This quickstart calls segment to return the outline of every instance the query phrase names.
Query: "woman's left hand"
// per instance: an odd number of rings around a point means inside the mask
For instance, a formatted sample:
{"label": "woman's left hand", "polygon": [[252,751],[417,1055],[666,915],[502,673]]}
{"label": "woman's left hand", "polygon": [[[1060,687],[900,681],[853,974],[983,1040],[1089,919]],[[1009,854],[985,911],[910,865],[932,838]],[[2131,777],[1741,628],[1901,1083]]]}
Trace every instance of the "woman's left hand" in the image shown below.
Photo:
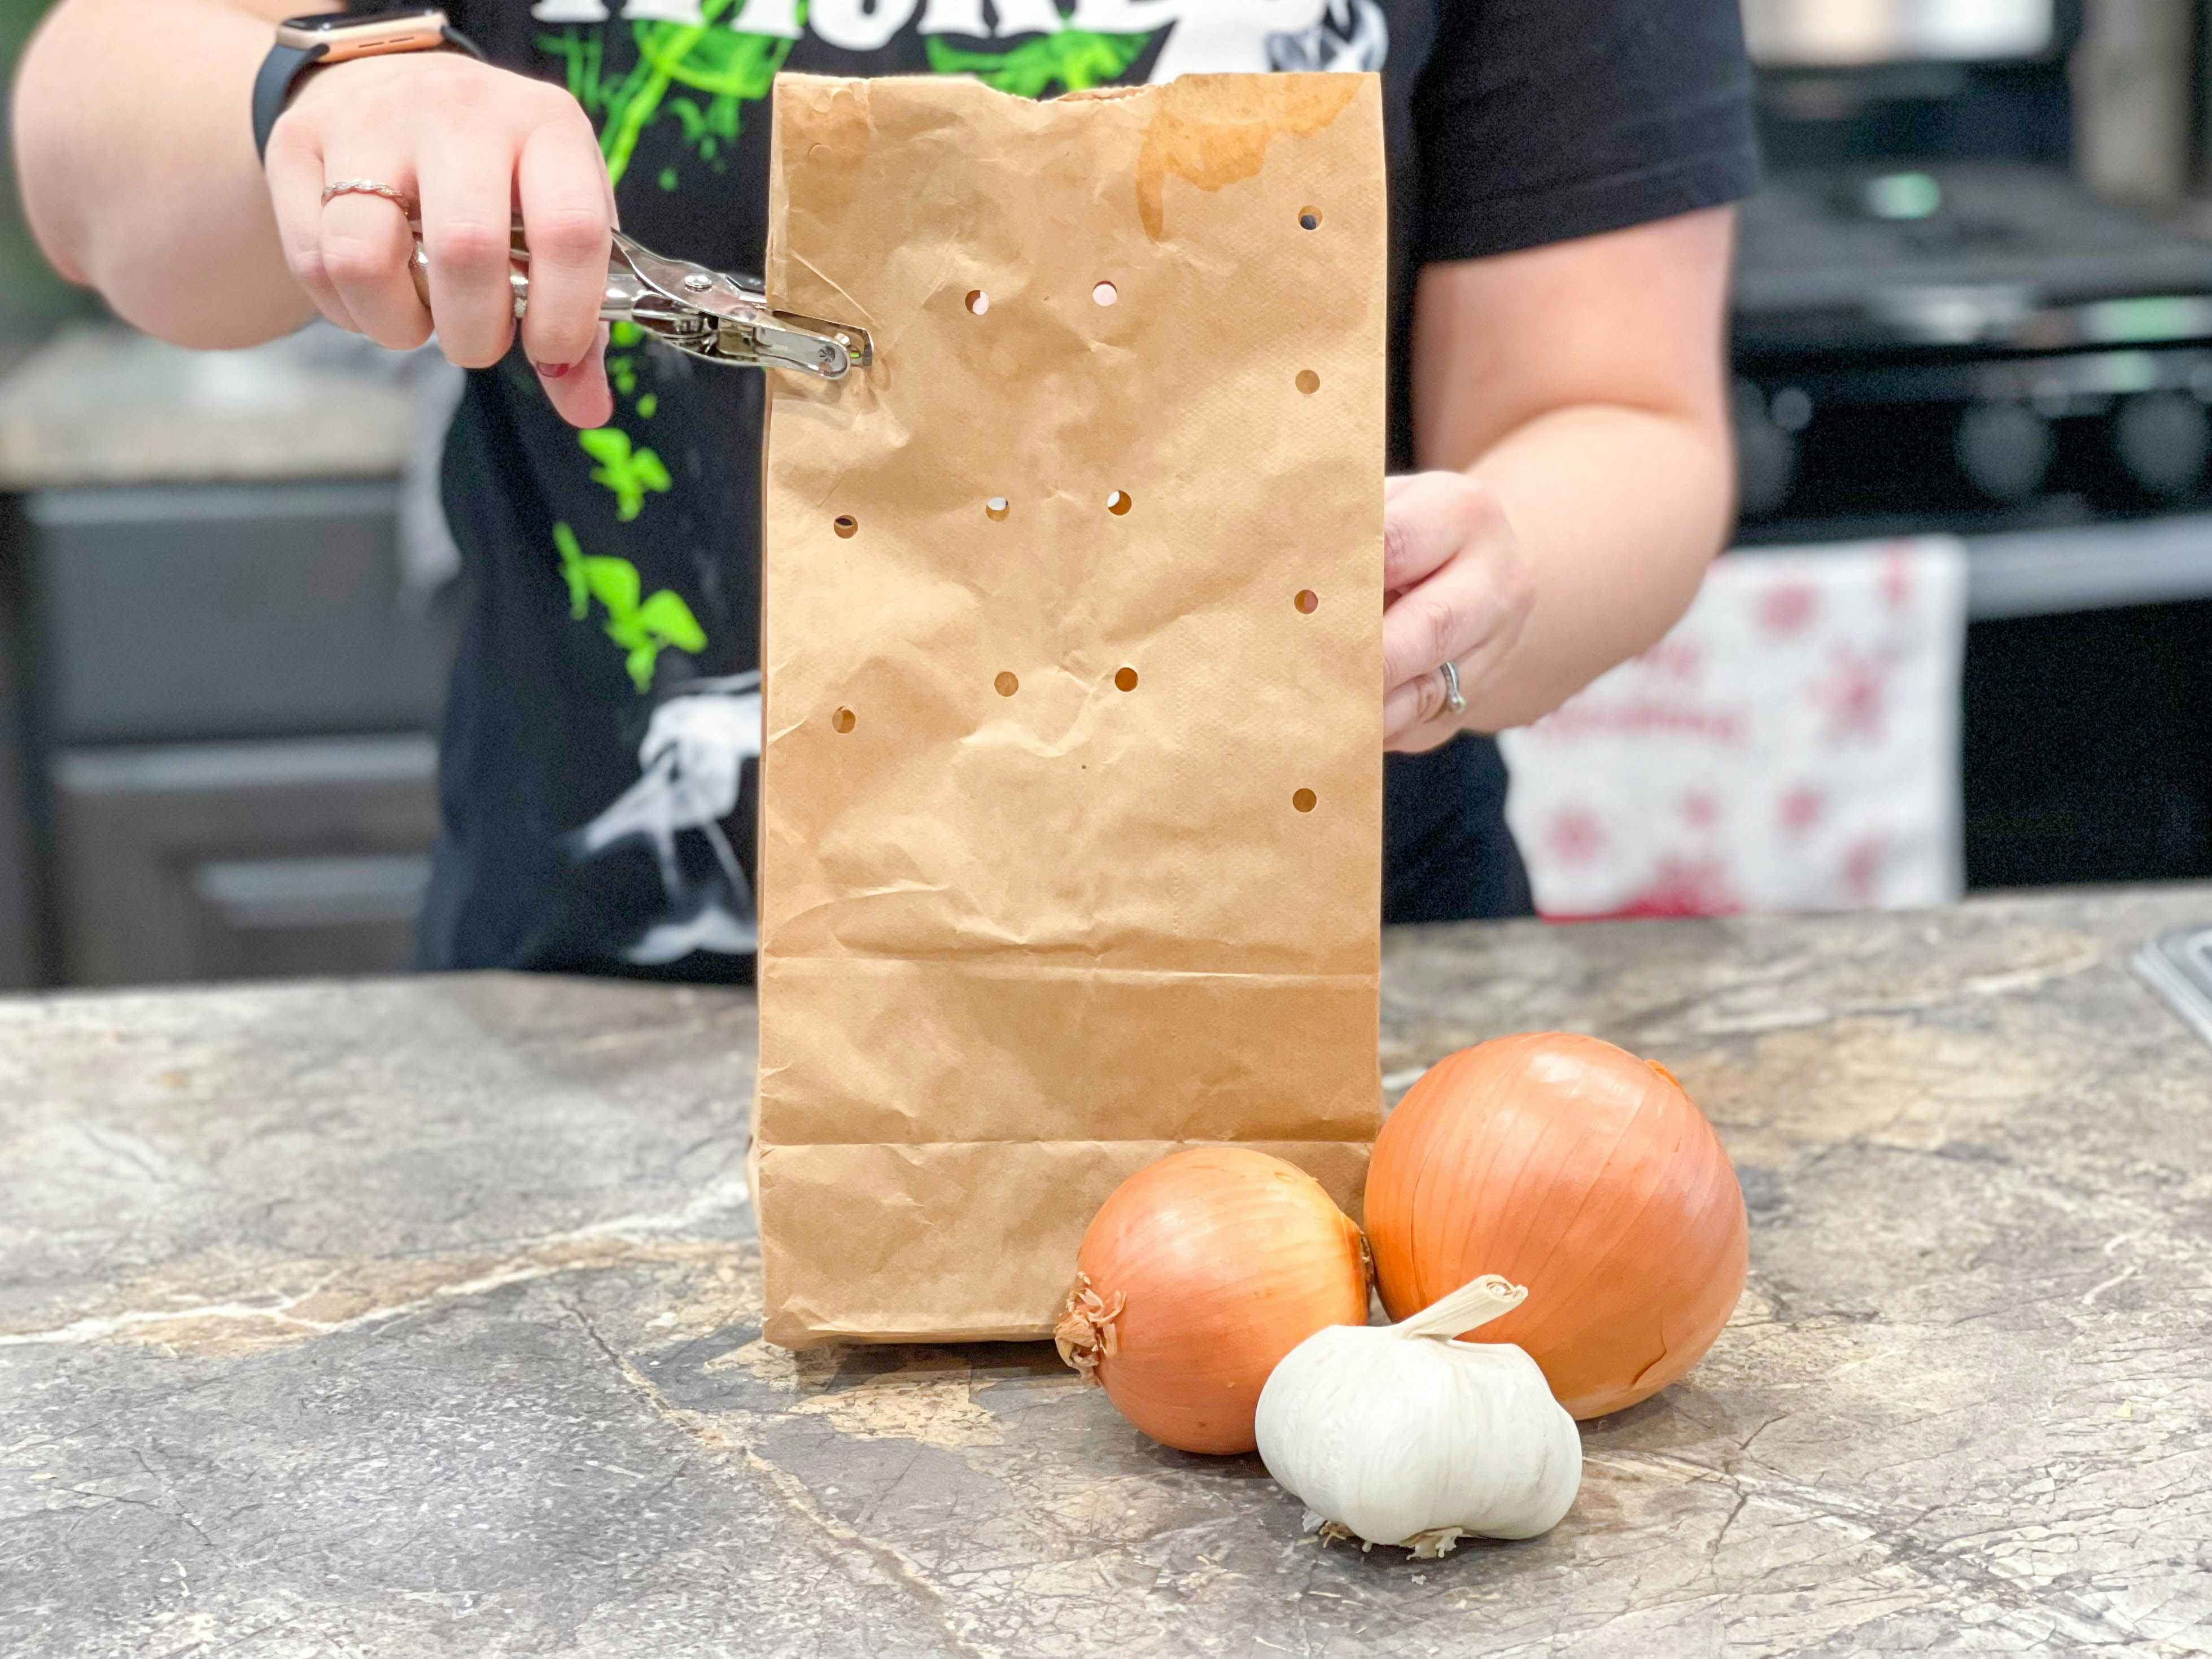
{"label": "woman's left hand", "polygon": [[1533,571],[1493,490],[1473,477],[1456,472],[1437,471],[1389,477],[1385,487],[1384,729],[1386,748],[1404,752],[1431,750],[1479,722],[1479,711],[1455,713],[1449,708],[1444,663],[1455,665],[1463,698],[1473,705],[1517,641],[1532,606],[1535,592]]}

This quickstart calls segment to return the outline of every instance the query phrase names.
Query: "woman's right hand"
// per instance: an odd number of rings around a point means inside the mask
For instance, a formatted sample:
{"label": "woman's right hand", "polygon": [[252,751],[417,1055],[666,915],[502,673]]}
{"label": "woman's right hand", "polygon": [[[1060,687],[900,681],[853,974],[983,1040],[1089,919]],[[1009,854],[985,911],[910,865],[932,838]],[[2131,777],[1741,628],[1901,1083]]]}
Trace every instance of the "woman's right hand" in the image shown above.
{"label": "woman's right hand", "polygon": [[[584,110],[566,91],[448,52],[367,57],[311,72],[270,136],[265,171],[289,270],[329,320],[396,350],[419,347],[434,329],[444,355],[464,368],[488,368],[506,356],[516,332],[508,272],[511,227],[518,206],[531,252],[530,301],[520,327],[523,345],[557,412],[575,426],[599,426],[612,415],[599,316],[607,272],[615,205],[603,158]],[[403,209],[386,198],[357,192],[321,200],[326,185],[347,179],[381,183],[417,201],[429,269],[430,307],[423,308],[409,271],[414,240]]]}

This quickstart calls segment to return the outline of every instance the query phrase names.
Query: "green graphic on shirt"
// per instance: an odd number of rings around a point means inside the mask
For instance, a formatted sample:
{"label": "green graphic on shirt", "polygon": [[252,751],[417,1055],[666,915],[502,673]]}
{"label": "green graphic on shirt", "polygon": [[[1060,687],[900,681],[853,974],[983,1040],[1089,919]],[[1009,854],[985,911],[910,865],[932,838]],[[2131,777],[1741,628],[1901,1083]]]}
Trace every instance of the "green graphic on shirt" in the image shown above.
{"label": "green graphic on shirt", "polygon": [[[605,60],[605,39],[621,24],[568,27],[537,36],[538,49],[563,64],[566,85],[598,127],[611,183],[620,185],[644,135],[675,120],[683,146],[673,163],[663,153],[651,175],[659,191],[682,188],[680,164],[687,153],[718,174],[727,172],[746,105],[766,99],[794,43],[786,38],[736,32],[720,22],[740,6],[740,0],[701,0],[700,22],[629,21],[636,59],[626,70],[611,70]],[[1127,74],[1159,33],[1104,33],[1063,27],[1055,33],[1029,36],[1005,46],[961,47],[933,35],[923,40],[931,71],[973,76],[1000,91],[1031,99],[1110,83]],[[553,530],[575,619],[584,619],[594,598],[606,611],[605,633],[623,651],[629,675],[640,692],[650,690],[659,651],[671,646],[696,654],[707,646],[706,633],[681,595],[665,588],[641,599],[641,579],[629,560],[584,555],[571,526],[562,522]],[[618,523],[639,520],[649,496],[671,492],[674,481],[658,453],[612,424],[578,434],[578,443],[592,464],[590,477],[612,495]],[[641,420],[651,420],[659,406],[656,393],[643,385],[651,370],[640,327],[621,321],[611,326],[606,368],[611,391]],[[807,8],[801,0],[795,15],[803,27]]]}
{"label": "green graphic on shirt", "polygon": [[612,425],[578,432],[579,443],[599,464],[590,475],[616,495],[617,520],[627,523],[638,518],[647,493],[663,494],[672,489],[672,480],[657,453],[648,447],[634,447],[628,434]]}
{"label": "green graphic on shirt", "polygon": [[1066,29],[1054,34],[1036,36],[1002,52],[978,52],[956,48],[936,36],[925,40],[932,71],[942,75],[971,75],[999,91],[1029,98],[1042,98],[1055,87],[1072,93],[1118,80],[1139,58],[1152,37],[1148,33],[1106,33]]}
{"label": "green graphic on shirt", "polygon": [[635,567],[625,559],[584,555],[571,527],[563,521],[552,528],[568,591],[572,618],[580,621],[588,617],[591,599],[596,599],[607,613],[604,631],[625,653],[625,665],[635,689],[641,694],[651,688],[659,652],[669,646],[696,654],[704,650],[708,638],[684,599],[672,590],[663,589],[641,599],[641,582]]}
{"label": "green graphic on shirt", "polygon": [[[741,106],[766,97],[793,43],[788,40],[714,27],[736,0],[702,0],[699,24],[645,21],[631,24],[638,58],[626,75],[611,81],[604,75],[603,37],[574,27],[538,39],[538,49],[564,61],[568,90],[599,124],[601,145],[611,183],[618,184],[627,171],[641,135],[670,113],[681,124],[684,143],[718,173],[727,170],[723,154],[741,131]],[[673,191],[681,184],[678,171],[672,166],[661,167],[656,180],[662,190]]]}
{"label": "green graphic on shirt", "polygon": [[634,322],[623,320],[612,324],[610,330],[610,351],[605,359],[605,366],[611,388],[618,397],[635,397],[637,378],[637,368],[634,350],[644,339],[644,331]]}
{"label": "green graphic on shirt", "polygon": [[[744,33],[717,26],[738,0],[702,0],[699,23],[642,21],[630,24],[638,56],[627,73],[612,77],[606,73],[603,33],[575,26],[536,38],[538,50],[563,62],[568,88],[598,124],[611,181],[620,184],[642,135],[671,114],[679,122],[684,144],[719,174],[727,170],[726,153],[742,130],[742,106],[765,99],[795,42],[781,37]],[[1117,81],[1141,58],[1158,31],[1123,34],[1064,28],[996,50],[963,48],[933,34],[924,40],[931,71],[942,75],[971,75],[1003,93],[1036,99],[1060,91],[1079,91]],[[678,167],[664,164],[655,176],[659,189],[672,192],[682,185]],[[803,28],[807,13],[803,0],[793,15]]]}

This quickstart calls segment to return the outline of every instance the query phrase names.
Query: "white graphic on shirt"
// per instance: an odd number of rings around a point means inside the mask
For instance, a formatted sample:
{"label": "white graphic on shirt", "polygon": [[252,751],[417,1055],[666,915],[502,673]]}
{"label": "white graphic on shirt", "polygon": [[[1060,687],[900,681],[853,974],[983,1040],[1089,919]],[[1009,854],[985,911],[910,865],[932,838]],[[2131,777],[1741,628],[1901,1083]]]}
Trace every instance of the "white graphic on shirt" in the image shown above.
{"label": "white graphic on shirt", "polygon": [[[752,890],[721,823],[737,808],[744,765],[760,756],[762,744],[760,676],[757,672],[689,683],[654,709],[639,752],[641,776],[629,788],[568,840],[572,856],[579,864],[643,842],[655,855],[668,906],[621,954],[626,962],[641,966],[668,964],[696,951],[741,956],[757,948],[757,931]],[[702,880],[687,875],[678,858],[680,836],[700,835],[714,855],[715,870]]]}
{"label": "white graphic on shirt", "polygon": [[1267,68],[1279,72],[1375,72],[1382,70],[1387,57],[1389,39],[1387,21],[1378,0],[1328,0],[1325,14],[1312,27],[1298,32],[1282,31],[1268,35],[1267,44]]}
{"label": "white graphic on shirt", "polygon": [[1265,72],[1269,69],[1267,42],[1272,34],[1307,31],[1321,22],[1326,0],[1077,0],[1067,27],[1104,33],[1146,33],[1166,27],[1170,30],[1156,59],[1150,79],[1157,84],[1190,73]]}

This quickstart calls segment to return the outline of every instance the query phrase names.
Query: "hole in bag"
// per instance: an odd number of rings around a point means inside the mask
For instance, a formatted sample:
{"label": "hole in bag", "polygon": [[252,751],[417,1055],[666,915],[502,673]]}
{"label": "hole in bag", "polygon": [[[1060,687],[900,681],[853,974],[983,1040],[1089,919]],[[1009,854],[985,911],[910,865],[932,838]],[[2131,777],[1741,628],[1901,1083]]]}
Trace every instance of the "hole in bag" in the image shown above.
{"label": "hole in bag", "polygon": [[1118,298],[1118,292],[1115,284],[1109,281],[1100,281],[1093,287],[1092,296],[1094,302],[1102,307],[1114,306]]}
{"label": "hole in bag", "polygon": [[987,313],[990,305],[989,296],[984,290],[975,289],[969,292],[965,297],[966,308],[973,314],[980,317]]}
{"label": "hole in bag", "polygon": [[1106,502],[1107,511],[1116,515],[1126,515],[1133,507],[1133,500],[1127,491],[1117,489],[1111,494]]}
{"label": "hole in bag", "polygon": [[1310,207],[1301,209],[1298,218],[1298,222],[1302,228],[1310,231],[1316,230],[1322,222],[1319,210]]}
{"label": "hole in bag", "polygon": [[1006,498],[1000,496],[994,496],[987,501],[985,507],[987,517],[994,521],[1005,520],[1010,512],[1010,504]]}
{"label": "hole in bag", "polygon": [[840,538],[849,538],[856,534],[858,527],[857,519],[848,514],[836,516],[833,522],[833,528]]}
{"label": "hole in bag", "polygon": [[1299,590],[1294,599],[1295,608],[1302,614],[1311,615],[1318,607],[1318,596],[1312,589]]}
{"label": "hole in bag", "polygon": [[1000,696],[1011,698],[1018,690],[1018,679],[1012,672],[1002,671],[995,677],[994,686]]}
{"label": "hole in bag", "polygon": [[1119,690],[1124,692],[1133,691],[1139,684],[1139,677],[1134,668],[1125,666],[1118,671],[1115,676],[1114,683]]}
{"label": "hole in bag", "polygon": [[846,734],[853,731],[856,723],[856,716],[849,708],[841,707],[835,711],[831,721],[834,730],[840,734]]}
{"label": "hole in bag", "polygon": [[1318,374],[1310,368],[1299,372],[1295,378],[1296,388],[1303,394],[1310,395],[1318,391],[1321,383]]}
{"label": "hole in bag", "polygon": [[1300,788],[1292,795],[1292,804],[1295,809],[1303,814],[1311,812],[1317,804],[1317,796],[1310,788]]}

